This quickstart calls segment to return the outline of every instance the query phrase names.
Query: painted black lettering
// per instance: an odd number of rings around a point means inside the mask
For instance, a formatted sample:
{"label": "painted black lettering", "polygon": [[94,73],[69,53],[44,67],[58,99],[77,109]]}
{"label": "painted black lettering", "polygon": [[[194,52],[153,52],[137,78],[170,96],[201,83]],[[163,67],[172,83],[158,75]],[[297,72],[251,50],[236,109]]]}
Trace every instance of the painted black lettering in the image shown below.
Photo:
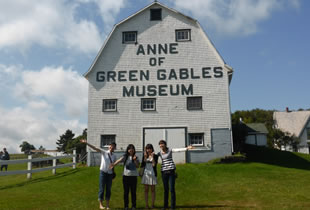
{"label": "painted black lettering", "polygon": [[109,71],[107,74],[107,80],[108,82],[112,80],[115,82],[116,81],[115,76],[116,78],[116,72],[114,71]]}
{"label": "painted black lettering", "polygon": [[147,86],[147,88],[148,94],[146,95],[151,96],[156,96],[157,92],[156,87],[155,85],[151,85]]}
{"label": "painted black lettering", "polygon": [[137,53],[137,55],[141,54],[145,55],[145,51],[144,50],[143,45],[139,45],[138,48],[136,55]]}
{"label": "painted black lettering", "polygon": [[129,81],[138,81],[137,76],[138,71],[136,70],[130,70],[129,73]]}
{"label": "painted black lettering", "polygon": [[159,85],[158,88],[158,92],[159,96],[167,96],[167,92],[165,91],[167,91],[167,87],[169,86],[166,85]]}
{"label": "painted black lettering", "polygon": [[177,48],[176,48],[178,45],[178,43],[170,43],[169,46],[170,46],[169,49],[170,54],[178,54]]}
{"label": "painted black lettering", "polygon": [[168,49],[167,44],[164,44],[164,46],[161,44],[159,44],[158,47],[158,53],[161,54],[162,54],[162,51],[165,55],[166,54],[168,53]]}
{"label": "painted black lettering", "polygon": [[174,87],[173,85],[170,85],[170,95],[175,96],[179,95],[179,87],[178,83],[175,87],[176,87],[174,91]]}
{"label": "painted black lettering", "polygon": [[160,80],[165,80],[166,78],[166,70],[164,69],[158,69],[157,72],[157,79]]}
{"label": "painted black lettering", "polygon": [[145,86],[142,86],[141,90],[142,89],[141,91],[139,86],[136,86],[136,95],[140,97],[146,96],[145,95]]}
{"label": "painted black lettering", "polygon": [[153,44],[153,48],[149,43],[147,46],[147,54],[149,55],[151,51],[152,53],[152,54],[156,55],[156,44]]}
{"label": "painted black lettering", "polygon": [[210,73],[211,67],[203,67],[202,70],[202,77],[205,78],[211,78]]}
{"label": "painted black lettering", "polygon": [[126,80],[125,76],[127,72],[125,71],[119,71],[118,74],[118,81],[120,82],[127,81],[127,78]]}
{"label": "painted black lettering", "polygon": [[98,71],[96,75],[96,81],[99,82],[104,82],[105,80],[105,72],[103,71]]}
{"label": "painted black lettering", "polygon": [[222,67],[214,67],[213,72],[214,70],[214,76],[215,78],[219,78],[223,77]]}
{"label": "painted black lettering", "polygon": [[170,80],[173,79],[177,80],[177,75],[174,69],[171,69],[169,75],[168,79]]}
{"label": "painted black lettering", "polygon": [[134,86],[131,86],[129,90],[128,90],[126,86],[123,86],[123,97],[124,97],[128,96],[126,97],[134,96]]}
{"label": "painted black lettering", "polygon": [[140,81],[143,81],[143,77],[145,81],[146,80],[149,81],[149,70],[145,70],[147,71],[145,72],[142,70],[140,70]]}
{"label": "painted black lettering", "polygon": [[183,83],[181,86],[181,89],[182,95],[193,95],[193,84],[190,84],[187,89],[186,87]]}
{"label": "painted black lettering", "polygon": [[201,77],[194,74],[194,70],[192,67],[191,69],[191,79],[201,79],[199,78]]}
{"label": "painted black lettering", "polygon": [[179,69],[179,75],[180,79],[188,79],[189,78],[188,69],[186,68],[183,68]]}
{"label": "painted black lettering", "polygon": [[157,61],[155,57],[153,57],[149,59],[149,65],[152,66],[156,66],[157,62]]}

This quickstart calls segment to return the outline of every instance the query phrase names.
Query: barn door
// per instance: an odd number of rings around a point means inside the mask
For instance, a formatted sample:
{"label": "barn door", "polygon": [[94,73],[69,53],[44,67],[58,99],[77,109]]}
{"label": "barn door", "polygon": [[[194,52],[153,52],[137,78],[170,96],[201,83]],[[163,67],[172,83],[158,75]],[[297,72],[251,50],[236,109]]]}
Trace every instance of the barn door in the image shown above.
{"label": "barn door", "polygon": [[[153,145],[155,152],[156,153],[160,151],[160,149],[158,143],[161,139],[165,140],[167,142],[167,146],[170,148],[182,148],[186,147],[186,128],[145,128],[144,131],[144,146],[149,143]],[[177,153],[173,153],[173,158],[175,163],[185,163],[186,161],[186,153],[184,152],[175,152]]]}

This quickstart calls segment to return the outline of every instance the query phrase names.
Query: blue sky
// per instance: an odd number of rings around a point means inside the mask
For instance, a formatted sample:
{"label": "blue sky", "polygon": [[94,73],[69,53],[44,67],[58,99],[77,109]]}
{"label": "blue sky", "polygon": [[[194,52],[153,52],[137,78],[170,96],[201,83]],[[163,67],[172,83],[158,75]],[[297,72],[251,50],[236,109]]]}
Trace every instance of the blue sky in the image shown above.
{"label": "blue sky", "polygon": [[[10,153],[20,152],[19,145],[26,140],[37,148],[41,145],[47,149],[56,149],[56,139],[67,129],[71,129],[77,135],[81,134],[83,129],[87,127],[87,94],[88,84],[86,79],[82,76],[89,68],[105,39],[114,25],[154,1],[148,0],[50,0],[43,1],[29,0],[0,0],[0,147],[7,147]],[[231,84],[231,106],[232,112],[239,110],[249,110],[257,108],[283,110],[287,107],[291,109],[310,108],[309,89],[308,79],[310,75],[308,60],[310,60],[310,35],[309,18],[310,1],[304,0],[164,0],[160,2],[198,20],[225,61],[235,70]]]}

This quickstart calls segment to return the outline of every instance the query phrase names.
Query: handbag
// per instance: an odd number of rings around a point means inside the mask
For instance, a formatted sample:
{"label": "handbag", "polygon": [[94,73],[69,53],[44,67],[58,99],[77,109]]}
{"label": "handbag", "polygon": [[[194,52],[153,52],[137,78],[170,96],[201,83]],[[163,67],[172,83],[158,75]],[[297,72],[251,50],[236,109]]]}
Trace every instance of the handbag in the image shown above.
{"label": "handbag", "polygon": [[[114,170],[114,168],[113,166],[112,173],[112,179],[115,179],[116,178],[116,174]],[[110,154],[108,154],[111,164],[112,162],[112,160]]]}
{"label": "handbag", "polygon": [[144,167],[140,167],[139,172],[139,176],[142,177],[144,173],[145,168]]}

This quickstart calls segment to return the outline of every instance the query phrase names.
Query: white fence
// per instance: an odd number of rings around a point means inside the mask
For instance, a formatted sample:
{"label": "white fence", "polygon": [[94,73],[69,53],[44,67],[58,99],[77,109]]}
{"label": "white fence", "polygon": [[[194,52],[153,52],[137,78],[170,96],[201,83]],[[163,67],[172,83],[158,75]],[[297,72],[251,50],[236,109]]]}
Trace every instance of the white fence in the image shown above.
{"label": "white fence", "polygon": [[[0,161],[0,165],[7,165],[14,164],[27,163],[27,170],[7,171],[2,171],[0,172],[0,176],[12,175],[21,174],[27,174],[27,179],[31,179],[33,173],[49,170],[52,170],[52,174],[56,174],[56,169],[59,168],[69,167],[72,166],[74,170],[76,167],[76,150],[73,150],[73,154],[71,155],[67,155],[51,157],[42,158],[38,158],[32,159],[32,155],[28,155],[28,159],[14,160],[2,160]],[[42,168],[32,169],[32,163],[34,162],[47,161],[49,160],[53,160],[53,165],[50,167],[46,167]],[[71,158],[73,159],[71,163],[69,163],[57,165],[56,162],[57,159],[61,159],[64,158]]]}

